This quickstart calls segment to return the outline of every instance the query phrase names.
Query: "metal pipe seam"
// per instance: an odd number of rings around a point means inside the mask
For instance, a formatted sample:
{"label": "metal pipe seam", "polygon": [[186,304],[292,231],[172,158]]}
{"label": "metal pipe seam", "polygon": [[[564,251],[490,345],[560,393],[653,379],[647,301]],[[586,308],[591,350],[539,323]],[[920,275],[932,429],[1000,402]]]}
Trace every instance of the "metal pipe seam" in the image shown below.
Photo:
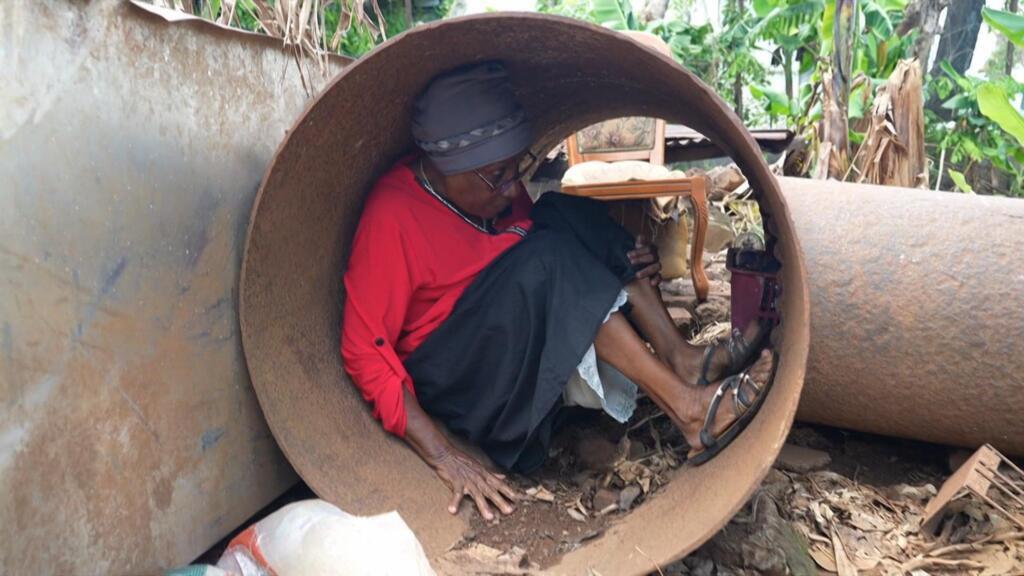
{"label": "metal pipe seam", "polygon": [[603,119],[627,115],[655,116],[699,130],[732,156],[757,192],[762,210],[779,240],[776,251],[783,262],[781,360],[774,389],[755,421],[726,452],[704,467],[683,469],[651,501],[619,520],[603,536],[564,556],[550,573],[582,574],[591,568],[605,574],[642,574],[685,555],[718,531],[749,497],[770,468],[790,428],[800,394],[808,346],[808,303],[803,262],[785,201],[755,143],[735,115],[713,91],[680,65],[616,32],[564,18],[532,14],[488,14],[420,26],[387,42],[346,69],[297,120],[267,171],[251,216],[240,290],[240,316],[244,350],[254,387],[271,429],[290,462],[317,494],[349,511],[362,514],[398,509],[433,558],[457,541],[467,526],[465,517],[452,517],[445,512],[446,488],[412,451],[382,431],[344,372],[338,351],[343,272],[347,249],[368,187],[410,144],[408,125],[411,101],[433,75],[468,62],[499,59],[507,64],[519,97],[536,127],[539,149],[553,146],[574,130]]}

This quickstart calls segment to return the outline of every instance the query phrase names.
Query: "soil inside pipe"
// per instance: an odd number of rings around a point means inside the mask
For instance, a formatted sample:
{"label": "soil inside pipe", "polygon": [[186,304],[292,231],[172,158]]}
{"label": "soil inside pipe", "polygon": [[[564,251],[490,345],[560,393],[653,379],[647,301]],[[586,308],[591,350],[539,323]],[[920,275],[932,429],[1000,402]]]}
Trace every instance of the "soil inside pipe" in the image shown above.
{"label": "soil inside pipe", "polygon": [[[573,408],[566,410],[566,423],[557,430],[549,457],[542,469],[528,476],[512,475],[508,480],[524,497],[513,514],[488,523],[475,513],[455,550],[478,544],[512,555],[521,553],[525,563],[546,568],[555,563],[560,556],[602,536],[608,528],[639,508],[650,504],[684,464],[688,448],[680,432],[651,400],[641,394],[636,410],[628,422],[620,424],[600,410]],[[662,299],[683,336],[696,345],[725,339],[730,323],[730,275],[725,265],[727,247],[734,229],[760,225],[760,221],[749,222],[743,215],[757,212],[754,203],[729,194],[728,200],[738,207],[731,217],[720,211],[721,220],[713,224],[711,252],[705,253],[703,265],[711,285],[707,300],[703,302],[696,297],[687,262],[681,276],[662,282]],[[645,213],[644,201],[613,202],[609,212],[634,232],[657,238],[667,229]],[[682,243],[686,254],[688,238],[672,238]],[[541,167],[549,175],[554,168]],[[688,212],[679,217],[686,223]]]}

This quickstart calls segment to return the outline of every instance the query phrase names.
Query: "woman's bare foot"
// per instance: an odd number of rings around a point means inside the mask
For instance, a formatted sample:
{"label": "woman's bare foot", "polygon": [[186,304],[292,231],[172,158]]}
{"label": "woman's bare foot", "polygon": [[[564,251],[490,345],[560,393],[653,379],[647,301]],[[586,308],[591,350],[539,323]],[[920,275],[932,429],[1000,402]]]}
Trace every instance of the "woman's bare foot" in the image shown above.
{"label": "woman's bare foot", "polygon": [[[712,438],[717,438],[724,432],[754,403],[758,395],[766,393],[765,386],[771,376],[773,356],[769,350],[763,350],[755,363],[746,370],[749,379],[744,379],[740,384],[741,403],[737,404],[736,396],[732,392],[726,393],[719,403],[708,431]],[[701,431],[704,426],[709,408],[722,383],[719,381],[701,391],[701,405],[696,413],[689,413],[686,422],[676,422],[689,445],[697,451],[705,448],[701,438]],[[742,401],[746,400],[746,407]]]}

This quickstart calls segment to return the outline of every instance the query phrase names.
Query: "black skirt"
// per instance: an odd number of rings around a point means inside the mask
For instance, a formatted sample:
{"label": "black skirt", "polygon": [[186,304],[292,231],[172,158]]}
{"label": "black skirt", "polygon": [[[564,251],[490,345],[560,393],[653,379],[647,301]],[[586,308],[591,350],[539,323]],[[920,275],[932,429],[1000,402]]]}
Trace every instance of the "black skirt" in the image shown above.
{"label": "black skirt", "polygon": [[519,472],[529,472],[540,466],[546,458],[556,414],[562,404],[562,390],[583,357],[623,286],[636,276],[626,254],[634,245],[634,238],[610,218],[604,205],[589,199],[550,193],[543,195],[532,210],[533,227],[526,237],[483,270],[458,300],[449,317],[403,362],[413,381],[418,401],[427,412],[444,423],[450,430],[479,445],[498,466]]}

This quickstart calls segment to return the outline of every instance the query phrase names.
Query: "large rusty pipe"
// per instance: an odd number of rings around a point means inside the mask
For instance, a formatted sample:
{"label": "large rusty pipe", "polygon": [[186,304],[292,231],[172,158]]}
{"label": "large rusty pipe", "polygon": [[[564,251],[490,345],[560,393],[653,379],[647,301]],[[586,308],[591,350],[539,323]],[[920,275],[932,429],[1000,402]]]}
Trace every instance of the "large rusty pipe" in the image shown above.
{"label": "large rusty pipe", "polygon": [[1008,453],[1024,456],[1024,200],[787,178],[780,180],[805,254],[811,306],[811,342],[806,385],[798,414],[801,419],[880,434],[971,447],[988,442]]}
{"label": "large rusty pipe", "polygon": [[467,526],[465,518],[445,514],[446,488],[410,449],[383,432],[346,376],[338,352],[343,273],[347,251],[368,186],[409,146],[409,114],[414,97],[435,74],[468,62],[499,58],[507,63],[520,99],[535,125],[540,149],[554,145],[572,131],[602,119],[626,115],[654,116],[691,126],[711,138],[736,161],[757,192],[763,212],[771,217],[779,238],[778,253],[784,264],[782,355],[775,387],[758,417],[732,447],[705,467],[684,469],[655,497],[611,527],[605,534],[564,557],[552,573],[643,574],[689,552],[715,533],[740,507],[768,471],[788,432],[799,399],[808,345],[808,311],[803,265],[784,199],[754,143],[733,112],[705,84],[671,60],[615,32],[568,19],[530,14],[504,14],[468,17],[422,26],[390,41],[347,68],[294,125],[266,175],[252,214],[243,266],[240,312],[244,349],[253,384],[269,424],[283,451],[307,483],[321,496],[354,513],[371,513],[397,508],[433,556],[456,542]]}

